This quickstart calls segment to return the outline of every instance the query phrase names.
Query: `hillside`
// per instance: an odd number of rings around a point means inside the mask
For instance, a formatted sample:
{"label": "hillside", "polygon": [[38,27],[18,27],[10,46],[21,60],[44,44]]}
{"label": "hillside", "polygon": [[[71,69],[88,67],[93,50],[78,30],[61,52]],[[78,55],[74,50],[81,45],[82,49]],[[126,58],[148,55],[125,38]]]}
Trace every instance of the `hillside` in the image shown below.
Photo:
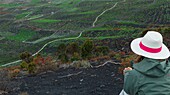
{"label": "hillside", "polygon": [[62,68],[56,71],[49,71],[39,74],[35,76],[26,76],[16,77],[9,82],[8,83],[7,90],[3,93],[6,95],[54,95],[118,95],[122,89],[123,83],[123,77],[122,75],[118,73],[118,69],[119,65],[115,65],[111,63],[109,63],[104,66],[97,68],[80,68],[78,69],[74,68],[70,68],[64,69]]}
{"label": "hillside", "polygon": [[[31,52],[32,54],[36,54],[40,52],[44,55],[54,55],[57,46],[62,43],[69,43],[76,40],[80,42],[88,38],[94,40],[98,44],[102,44],[106,45],[113,49],[118,50],[124,47],[115,48],[115,41],[122,38],[129,39],[138,36],[138,33],[148,28],[169,27],[170,16],[170,12],[169,8],[170,2],[167,0],[121,0],[107,0],[105,1],[101,0],[95,1],[97,0],[1,0],[0,7],[0,55],[0,65],[4,64],[18,60],[19,60],[19,54],[25,51]],[[110,44],[103,44],[106,42]],[[129,45],[127,43],[125,46]]]}

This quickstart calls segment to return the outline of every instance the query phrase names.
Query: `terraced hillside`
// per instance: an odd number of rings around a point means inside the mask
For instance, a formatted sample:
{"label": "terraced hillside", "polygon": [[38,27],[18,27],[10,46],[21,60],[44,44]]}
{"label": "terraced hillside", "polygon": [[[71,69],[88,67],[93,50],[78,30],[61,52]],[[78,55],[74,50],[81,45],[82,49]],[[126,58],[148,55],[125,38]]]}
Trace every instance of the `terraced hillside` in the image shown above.
{"label": "terraced hillside", "polygon": [[[55,50],[58,45],[63,42],[68,43],[76,40],[80,41],[89,38],[94,40],[97,42],[105,42],[105,40],[114,40],[124,38],[131,38],[137,36],[138,33],[144,30],[149,27],[155,28],[160,27],[169,27],[170,23],[170,0],[108,0],[0,0],[0,47],[0,64],[5,64],[19,59],[18,55],[22,52],[27,51],[31,52],[32,54],[36,54],[40,52],[45,55],[51,54],[55,54]],[[110,42],[110,47],[113,47]]]}

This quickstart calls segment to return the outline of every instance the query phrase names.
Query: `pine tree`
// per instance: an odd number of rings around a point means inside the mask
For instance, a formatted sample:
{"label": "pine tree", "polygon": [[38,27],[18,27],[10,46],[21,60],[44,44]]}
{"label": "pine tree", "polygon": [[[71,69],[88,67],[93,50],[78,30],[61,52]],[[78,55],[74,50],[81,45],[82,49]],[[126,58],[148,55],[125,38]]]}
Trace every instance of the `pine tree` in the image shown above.
{"label": "pine tree", "polygon": [[93,48],[94,50],[94,45],[93,41],[88,39],[88,40],[85,41],[81,47],[81,54],[82,58],[86,58],[91,56],[92,54]]}

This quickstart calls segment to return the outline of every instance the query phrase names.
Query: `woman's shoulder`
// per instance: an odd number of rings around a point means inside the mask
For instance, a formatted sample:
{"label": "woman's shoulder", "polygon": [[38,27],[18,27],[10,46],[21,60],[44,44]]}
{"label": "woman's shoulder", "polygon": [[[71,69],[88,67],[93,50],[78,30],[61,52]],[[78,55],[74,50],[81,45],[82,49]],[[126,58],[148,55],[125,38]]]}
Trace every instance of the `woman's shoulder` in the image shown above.
{"label": "woman's shoulder", "polygon": [[141,75],[137,70],[133,69],[131,70],[126,72],[126,75],[134,77],[137,77]]}

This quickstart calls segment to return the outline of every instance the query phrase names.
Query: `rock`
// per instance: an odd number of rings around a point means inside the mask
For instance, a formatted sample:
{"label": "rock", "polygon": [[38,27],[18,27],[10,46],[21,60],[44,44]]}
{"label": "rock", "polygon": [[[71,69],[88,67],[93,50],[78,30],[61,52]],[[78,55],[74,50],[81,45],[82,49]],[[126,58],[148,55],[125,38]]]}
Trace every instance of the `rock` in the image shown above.
{"label": "rock", "polygon": [[79,80],[82,82],[84,79]]}
{"label": "rock", "polygon": [[8,92],[0,90],[0,95],[3,95],[8,93]]}
{"label": "rock", "polygon": [[62,64],[58,66],[60,67],[58,68],[67,68],[71,66],[68,64]]}

